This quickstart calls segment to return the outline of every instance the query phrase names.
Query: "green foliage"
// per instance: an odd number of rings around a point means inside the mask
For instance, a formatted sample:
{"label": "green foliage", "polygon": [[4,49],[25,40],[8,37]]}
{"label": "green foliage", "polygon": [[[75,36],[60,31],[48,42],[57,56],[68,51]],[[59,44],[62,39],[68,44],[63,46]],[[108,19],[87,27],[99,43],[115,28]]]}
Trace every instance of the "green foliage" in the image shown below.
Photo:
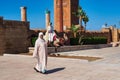
{"label": "green foliage", "polygon": [[86,24],[89,20],[88,16],[86,15],[84,15],[83,20],[84,24]]}
{"label": "green foliage", "polygon": [[73,45],[83,45],[81,44],[86,45],[92,44],[90,45],[95,44],[107,44],[107,38],[103,37],[88,37],[84,38],[80,37],[81,38],[70,38],[70,44]]}
{"label": "green foliage", "polygon": [[78,9],[77,13],[76,11],[76,16],[79,17],[81,16],[82,18],[85,14],[86,15],[85,11],[83,10],[81,6],[79,6]]}
{"label": "green foliage", "polygon": [[107,38],[103,37],[87,37],[82,39],[83,44],[107,44]]}
{"label": "green foliage", "polygon": [[68,29],[73,32],[73,33],[78,31],[79,29],[79,27],[77,27],[74,25],[72,25],[71,28]]}
{"label": "green foliage", "polygon": [[82,20],[84,22],[85,28],[86,26],[86,25],[89,20],[89,18],[86,13],[82,8],[83,7],[79,6],[77,12],[73,12],[72,14],[73,14],[79,18],[80,22],[81,23],[79,23],[81,27],[82,25]]}
{"label": "green foliage", "polygon": [[79,43],[79,38],[70,38],[70,45],[78,45]]}
{"label": "green foliage", "polygon": [[74,33],[74,38],[76,38],[76,34],[79,29],[80,28],[74,25],[72,25],[71,28],[69,28],[67,29]]}
{"label": "green foliage", "polygon": [[31,43],[33,47],[34,45],[35,47],[35,42],[37,39],[37,37],[32,37]]}

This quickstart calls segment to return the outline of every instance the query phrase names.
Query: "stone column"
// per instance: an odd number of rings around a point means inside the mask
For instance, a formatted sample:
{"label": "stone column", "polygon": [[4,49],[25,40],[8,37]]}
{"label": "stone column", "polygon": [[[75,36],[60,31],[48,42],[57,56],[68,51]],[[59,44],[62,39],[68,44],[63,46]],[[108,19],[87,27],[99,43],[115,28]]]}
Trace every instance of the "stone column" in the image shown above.
{"label": "stone column", "polygon": [[21,21],[27,21],[27,13],[26,12],[27,8],[25,7],[21,7]]}
{"label": "stone column", "polygon": [[63,3],[62,5],[63,0],[54,0],[54,26],[55,30],[59,32],[63,32]]}
{"label": "stone column", "polygon": [[113,40],[114,42],[118,42],[119,41],[118,34],[118,29],[116,28],[114,28],[113,35]]}
{"label": "stone column", "polygon": [[58,0],[58,7],[59,5],[58,11],[59,17],[58,15],[59,19],[58,17],[59,21],[59,23],[58,21],[59,25],[58,28],[59,26],[59,30],[57,31],[62,32],[63,32],[63,9],[62,0]]}
{"label": "stone column", "polygon": [[112,42],[118,42],[119,40],[119,36],[118,29],[112,26],[110,26],[111,33],[112,37]]}
{"label": "stone column", "polygon": [[46,30],[49,25],[50,21],[50,11],[48,10],[46,10]]}

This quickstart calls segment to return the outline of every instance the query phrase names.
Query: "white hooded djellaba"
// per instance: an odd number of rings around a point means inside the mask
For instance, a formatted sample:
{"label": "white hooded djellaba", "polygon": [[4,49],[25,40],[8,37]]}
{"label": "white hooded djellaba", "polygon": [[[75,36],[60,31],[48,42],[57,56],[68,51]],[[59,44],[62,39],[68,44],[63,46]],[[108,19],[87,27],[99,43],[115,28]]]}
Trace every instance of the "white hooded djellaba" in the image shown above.
{"label": "white hooded djellaba", "polygon": [[53,28],[52,23],[49,23],[49,27],[48,25],[47,30],[45,34],[44,38],[46,41],[46,42],[50,41],[48,42],[53,42],[53,38],[55,35],[54,29]]}
{"label": "white hooded djellaba", "polygon": [[[47,54],[48,56],[47,49],[47,44],[43,38],[43,34],[44,33],[40,32],[38,38],[35,43],[35,49],[34,47],[33,57],[37,59],[38,62],[37,63],[34,69],[35,69],[39,72],[45,73],[47,65]],[[41,37],[42,35],[42,39]]]}

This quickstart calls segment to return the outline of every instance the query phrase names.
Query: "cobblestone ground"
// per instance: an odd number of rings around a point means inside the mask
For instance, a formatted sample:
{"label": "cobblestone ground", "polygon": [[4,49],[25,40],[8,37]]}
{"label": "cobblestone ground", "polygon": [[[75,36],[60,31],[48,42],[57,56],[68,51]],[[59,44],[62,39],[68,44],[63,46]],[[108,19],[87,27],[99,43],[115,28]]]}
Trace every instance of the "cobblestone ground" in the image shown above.
{"label": "cobblestone ground", "polygon": [[48,70],[47,74],[45,74],[37,73],[33,68],[36,62],[36,59],[32,58],[31,56],[23,55],[13,55],[5,54],[4,56],[0,56],[0,80],[120,80],[120,47],[113,47],[109,48],[105,48],[97,49],[85,50],[68,52],[56,53],[59,54],[81,56],[101,57],[103,58],[95,61],[90,62],[86,60],[77,59],[61,58],[49,57],[48,60]]}

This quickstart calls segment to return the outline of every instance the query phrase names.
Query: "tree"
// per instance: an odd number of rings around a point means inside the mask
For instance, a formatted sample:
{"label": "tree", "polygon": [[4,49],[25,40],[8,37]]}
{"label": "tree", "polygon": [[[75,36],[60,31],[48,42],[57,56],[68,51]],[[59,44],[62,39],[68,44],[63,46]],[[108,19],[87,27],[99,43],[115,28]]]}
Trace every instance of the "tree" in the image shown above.
{"label": "tree", "polygon": [[74,38],[76,38],[76,34],[79,29],[80,28],[74,25],[72,25],[71,28],[68,29],[72,32],[73,32],[74,36]]}
{"label": "tree", "polygon": [[80,5],[78,8],[78,11],[76,12],[76,16],[79,17],[79,22],[81,28],[82,25],[82,21],[86,13],[85,12]]}
{"label": "tree", "polygon": [[82,8],[83,7],[79,6],[77,12],[73,12],[73,14],[78,17],[79,17],[79,24],[81,28],[82,24],[82,20],[84,22],[85,26],[85,31],[86,29],[86,25],[89,20],[89,19],[85,12]]}
{"label": "tree", "polygon": [[85,26],[85,30],[86,32],[86,27],[87,23],[89,20],[88,16],[85,14],[83,18],[83,21]]}

